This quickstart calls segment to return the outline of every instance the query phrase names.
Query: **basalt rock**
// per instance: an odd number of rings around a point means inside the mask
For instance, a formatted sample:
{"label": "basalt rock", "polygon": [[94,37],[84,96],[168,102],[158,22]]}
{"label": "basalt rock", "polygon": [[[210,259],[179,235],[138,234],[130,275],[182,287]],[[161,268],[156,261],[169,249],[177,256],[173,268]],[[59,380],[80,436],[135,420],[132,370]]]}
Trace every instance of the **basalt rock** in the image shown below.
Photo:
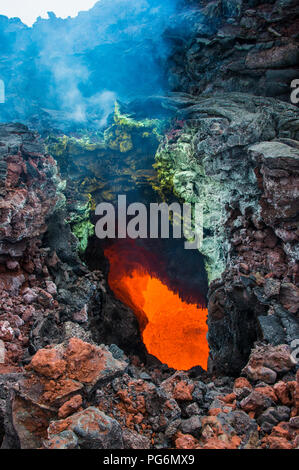
{"label": "basalt rock", "polygon": [[184,3],[190,4],[189,10],[182,9],[169,29],[168,36],[173,49],[168,65],[170,87],[175,91],[182,91],[196,95],[208,95],[221,92],[244,92],[264,96],[270,96],[289,101],[291,92],[290,83],[298,77],[298,22],[299,10],[296,0],[286,2],[278,0],[261,2],[241,0],[234,2],[221,0],[197,2],[189,0]]}
{"label": "basalt rock", "polygon": [[[43,439],[47,438],[47,429],[51,420],[59,418],[65,418],[69,415],[73,415],[81,406],[83,402],[89,398],[96,389],[108,383],[125,372],[127,366],[126,362],[114,358],[110,351],[104,347],[98,347],[84,342],[77,338],[71,338],[67,344],[38,350],[27,368],[27,373],[18,377],[18,382],[11,385],[7,400],[5,431],[5,447],[10,447],[12,442],[17,443],[22,449],[35,448],[41,447]],[[86,443],[81,434],[85,446],[93,444],[88,441],[92,438],[86,435]],[[90,419],[106,419],[96,415]],[[88,413],[82,418],[85,423],[85,416],[89,419]],[[107,418],[107,425],[112,421]],[[61,431],[66,430],[66,425]]]}
{"label": "basalt rock", "polygon": [[176,95],[182,106],[177,116],[185,121],[176,134],[170,134],[166,136],[156,155],[156,165],[159,173],[161,189],[166,195],[169,190],[186,202],[197,202],[203,204],[203,241],[200,251],[205,257],[210,282],[208,323],[209,327],[208,337],[210,348],[210,370],[220,373],[238,373],[245,364],[255,340],[263,340],[275,345],[284,344],[291,346],[299,334],[297,313],[298,305],[297,293],[298,271],[297,257],[298,243],[297,226],[299,153],[298,148],[298,113],[295,107],[273,99],[252,96],[238,93],[225,94],[208,97],[193,97],[189,95]]}
{"label": "basalt rock", "polygon": [[[4,422],[4,439],[1,448],[90,449],[133,449],[168,448],[174,446],[179,449],[203,449],[270,448],[295,448],[298,440],[298,380],[292,372],[287,357],[265,347],[259,357],[266,357],[267,364],[280,371],[282,380],[271,387],[257,379],[249,381],[242,376],[234,381],[225,377],[212,381],[211,377],[192,378],[192,372],[173,373],[169,370],[163,373],[156,367],[148,368],[134,360],[128,361],[121,350],[115,346],[109,351],[107,347],[98,347],[73,337],[68,342],[41,350],[34,356],[25,373],[0,377],[6,387],[1,387],[0,404],[0,417]],[[238,391],[247,389],[245,398]]]}
{"label": "basalt rock", "polygon": [[[61,448],[100,449],[123,449],[123,441],[121,429],[118,422],[106,415],[96,408],[90,407],[83,411],[76,413],[62,421],[58,421],[51,424],[48,430],[48,439],[44,444],[45,447],[54,449]],[[71,446],[70,441],[73,443]]]}
{"label": "basalt rock", "polygon": [[0,124],[0,135],[1,161],[7,170],[1,173],[1,194],[0,198],[1,214],[0,241],[0,312],[1,338],[5,343],[5,364],[0,364],[0,368],[15,371],[26,353],[30,329],[39,312],[43,310],[43,315],[50,314],[56,310],[55,291],[50,287],[46,262],[47,250],[42,245],[42,239],[48,227],[48,217],[54,213],[56,206],[61,202],[60,183],[57,167],[53,158],[47,154],[37,135],[21,124]]}

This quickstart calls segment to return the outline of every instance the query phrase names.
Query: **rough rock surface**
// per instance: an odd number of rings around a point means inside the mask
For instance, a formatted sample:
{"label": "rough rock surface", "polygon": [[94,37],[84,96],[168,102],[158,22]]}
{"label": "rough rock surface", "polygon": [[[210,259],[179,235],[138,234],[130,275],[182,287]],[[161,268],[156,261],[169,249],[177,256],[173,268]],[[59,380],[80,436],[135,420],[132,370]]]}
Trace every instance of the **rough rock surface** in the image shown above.
{"label": "rough rock surface", "polygon": [[177,116],[184,121],[178,132],[167,135],[156,156],[157,167],[160,174],[161,188],[166,191],[170,188],[184,201],[201,203],[203,207],[203,220],[204,238],[200,250],[205,256],[210,283],[208,326],[209,324],[210,366],[213,370],[223,373],[239,373],[248,357],[255,340],[262,339],[275,345],[286,344],[296,348],[295,340],[299,337],[298,313],[298,200],[299,140],[298,112],[296,107],[270,98],[255,97],[247,94],[233,93],[198,98],[187,95],[177,95],[176,99],[182,107]]}
{"label": "rough rock surface", "polygon": [[[60,181],[57,175],[57,168],[54,159],[45,153],[42,145],[38,140],[36,135],[21,124],[4,125],[0,124],[0,162],[2,168],[0,186],[1,184],[0,205],[1,210],[0,243],[0,338],[4,342],[5,350],[5,363],[14,369],[22,357],[23,350],[28,346],[28,334],[31,326],[38,314],[39,310],[43,310],[47,315],[55,312],[56,307],[55,294],[46,283],[49,275],[46,259],[49,252],[42,246],[42,238],[47,229],[47,219],[53,212],[60,200],[59,187]],[[5,367],[0,363],[0,369]]]}
{"label": "rough rock surface", "polygon": [[[145,367],[136,359],[128,361],[123,354],[123,360],[116,359],[107,348],[93,345],[74,338],[65,343],[41,350],[34,356],[25,374],[0,375],[1,383],[5,383],[1,397],[1,410],[4,421],[4,435],[3,448],[92,449],[142,449],[175,447],[181,449],[294,448],[298,447],[298,406],[299,372],[295,376],[294,367],[285,349],[280,346],[270,349],[260,346],[254,350],[244,372],[249,378],[241,377],[234,379],[228,377],[216,378],[200,373],[196,375],[192,372],[174,372],[166,368]],[[280,380],[269,386],[257,376],[253,378],[249,368],[263,357],[266,365],[280,374]]]}
{"label": "rough rock surface", "polygon": [[291,91],[290,87],[292,80],[297,79],[299,75],[298,64],[298,35],[299,9],[297,0],[258,1],[254,0],[226,0],[200,1],[188,0],[181,3],[189,5],[187,10],[181,9],[168,33],[169,40],[173,45],[173,53],[168,65],[170,85],[174,91],[182,91],[196,95],[204,94],[208,95],[219,92],[245,92],[263,96],[270,96],[289,101]]}
{"label": "rough rock surface", "polygon": [[103,413],[98,409],[94,407],[90,407],[82,411],[74,414],[70,417],[62,421],[58,421],[51,424],[48,430],[48,439],[44,444],[46,448],[66,448],[101,449],[123,449],[123,441],[121,428],[118,422]]}
{"label": "rough rock surface", "polygon": [[[35,448],[41,446],[51,419],[58,418],[65,418],[67,423],[71,423],[67,416],[72,415],[86,403],[97,389],[119,376],[123,375],[127,367],[127,362],[113,358],[112,354],[107,348],[95,346],[84,342],[78,338],[71,338],[67,343],[39,350],[27,367],[27,372],[10,391],[7,414],[9,418],[11,426],[7,428],[7,442],[18,442],[21,448]],[[82,425],[92,429],[93,424],[97,419],[104,420],[104,416],[98,417],[88,413],[82,418]],[[76,415],[78,421],[64,427],[61,421],[61,431],[77,429],[81,420],[80,410]],[[101,436],[95,437],[95,444],[107,448],[111,436],[107,435],[107,441],[101,440]],[[85,440],[78,442],[82,446],[91,446],[90,441],[91,437],[87,435]],[[112,434],[114,428],[119,426],[107,418],[107,429],[111,427]],[[103,436],[109,433],[102,429],[99,423],[99,432],[103,432]],[[52,432],[48,435],[61,433],[60,432]],[[78,434],[83,438],[83,432]]]}
{"label": "rough rock surface", "polygon": [[[56,162],[46,151],[44,145],[37,135],[21,124],[0,124],[0,165],[2,169],[0,183],[1,187],[0,194],[0,341],[4,343],[4,364],[0,362],[0,371],[17,371],[21,362],[29,359],[30,355],[49,344],[58,343],[66,337],[67,324],[72,331],[71,336],[78,336],[74,331],[80,323],[88,338],[91,324],[97,326],[97,340],[103,341],[110,326],[104,323],[106,312],[118,310],[118,315],[123,312],[120,347],[140,342],[138,327],[134,314],[115,300],[109,302],[109,296],[102,273],[95,270],[91,273],[78,257],[78,241],[66,223],[67,213],[65,197],[63,193],[65,186],[59,175]],[[112,334],[106,341],[112,343],[115,338]]]}

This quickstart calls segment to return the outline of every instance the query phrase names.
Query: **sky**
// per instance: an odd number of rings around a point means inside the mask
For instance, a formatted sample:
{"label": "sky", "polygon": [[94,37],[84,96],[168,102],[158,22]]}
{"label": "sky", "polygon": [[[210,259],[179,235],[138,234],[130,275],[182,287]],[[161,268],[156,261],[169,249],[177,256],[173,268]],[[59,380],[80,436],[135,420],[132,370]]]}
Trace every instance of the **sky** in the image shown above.
{"label": "sky", "polygon": [[31,26],[39,16],[47,18],[47,11],[53,11],[58,17],[65,18],[69,16],[74,17],[81,11],[86,11],[93,7],[98,0],[1,0],[0,7],[0,15],[4,15],[10,17],[19,17],[25,25]]}

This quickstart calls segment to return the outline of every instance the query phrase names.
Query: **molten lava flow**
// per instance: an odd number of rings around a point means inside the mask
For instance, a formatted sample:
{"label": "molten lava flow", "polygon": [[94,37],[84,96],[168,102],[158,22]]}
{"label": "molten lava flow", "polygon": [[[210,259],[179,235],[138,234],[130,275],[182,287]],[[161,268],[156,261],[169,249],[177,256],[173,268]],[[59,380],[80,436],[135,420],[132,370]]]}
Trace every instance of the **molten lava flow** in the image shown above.
{"label": "molten lava flow", "polygon": [[124,254],[113,247],[105,249],[105,255],[109,260],[110,264],[109,281],[110,288],[121,301],[133,309],[139,321],[144,343],[148,352],[170,367],[180,370],[186,370],[199,365],[206,370],[209,351],[206,335],[207,335],[207,309],[200,308],[196,305],[185,302],[155,275],[150,274],[142,264],[138,264],[132,260],[132,256],[128,259]]}

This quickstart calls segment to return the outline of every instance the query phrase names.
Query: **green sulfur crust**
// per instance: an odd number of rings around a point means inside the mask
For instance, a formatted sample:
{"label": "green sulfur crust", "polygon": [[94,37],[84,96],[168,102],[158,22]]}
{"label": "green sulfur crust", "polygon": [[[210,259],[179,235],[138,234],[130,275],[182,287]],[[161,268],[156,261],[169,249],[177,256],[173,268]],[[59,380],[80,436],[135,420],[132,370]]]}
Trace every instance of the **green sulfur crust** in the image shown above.
{"label": "green sulfur crust", "polygon": [[94,225],[88,220],[86,220],[81,222],[77,223],[72,226],[72,231],[73,233],[77,238],[79,242],[79,251],[84,253],[88,245],[88,238],[94,234]]}
{"label": "green sulfur crust", "polygon": [[126,153],[130,151],[134,148],[133,141],[133,134],[137,132],[141,134],[142,138],[147,139],[151,134],[155,134],[158,138],[158,132],[159,120],[147,120],[137,121],[126,115],[120,113],[119,104],[116,101],[113,121],[114,119],[114,124],[105,131],[104,136],[105,143],[108,148],[122,153]]}
{"label": "green sulfur crust", "polygon": [[197,158],[195,158],[195,131],[191,128],[184,128],[174,143],[167,136],[157,151],[155,167],[158,173],[159,182],[157,189],[164,199],[171,193],[184,202],[189,203],[201,203],[203,206],[203,218],[204,238],[202,246],[200,250],[205,257],[205,261],[208,278],[210,282],[220,277],[225,268],[224,241],[224,235],[223,230],[218,223],[222,216],[221,193],[224,191],[219,182],[206,174],[205,165]]}
{"label": "green sulfur crust", "polygon": [[72,135],[49,135],[46,140],[47,152],[55,157],[59,165],[61,174],[67,181],[72,182],[72,188],[67,188],[72,199],[76,200],[80,199],[80,203],[71,204],[72,208],[68,210],[68,221],[74,234],[79,242],[79,251],[85,252],[88,242],[88,237],[94,233],[94,227],[90,221],[90,213],[95,210],[96,204],[103,201],[116,202],[118,194],[126,193],[129,188],[153,184],[156,179],[156,174],[151,165],[150,156],[154,155],[162,138],[162,129],[165,123],[157,119],[136,120],[121,113],[118,103],[115,103],[115,109],[108,128],[104,131],[96,131],[80,130]]}

